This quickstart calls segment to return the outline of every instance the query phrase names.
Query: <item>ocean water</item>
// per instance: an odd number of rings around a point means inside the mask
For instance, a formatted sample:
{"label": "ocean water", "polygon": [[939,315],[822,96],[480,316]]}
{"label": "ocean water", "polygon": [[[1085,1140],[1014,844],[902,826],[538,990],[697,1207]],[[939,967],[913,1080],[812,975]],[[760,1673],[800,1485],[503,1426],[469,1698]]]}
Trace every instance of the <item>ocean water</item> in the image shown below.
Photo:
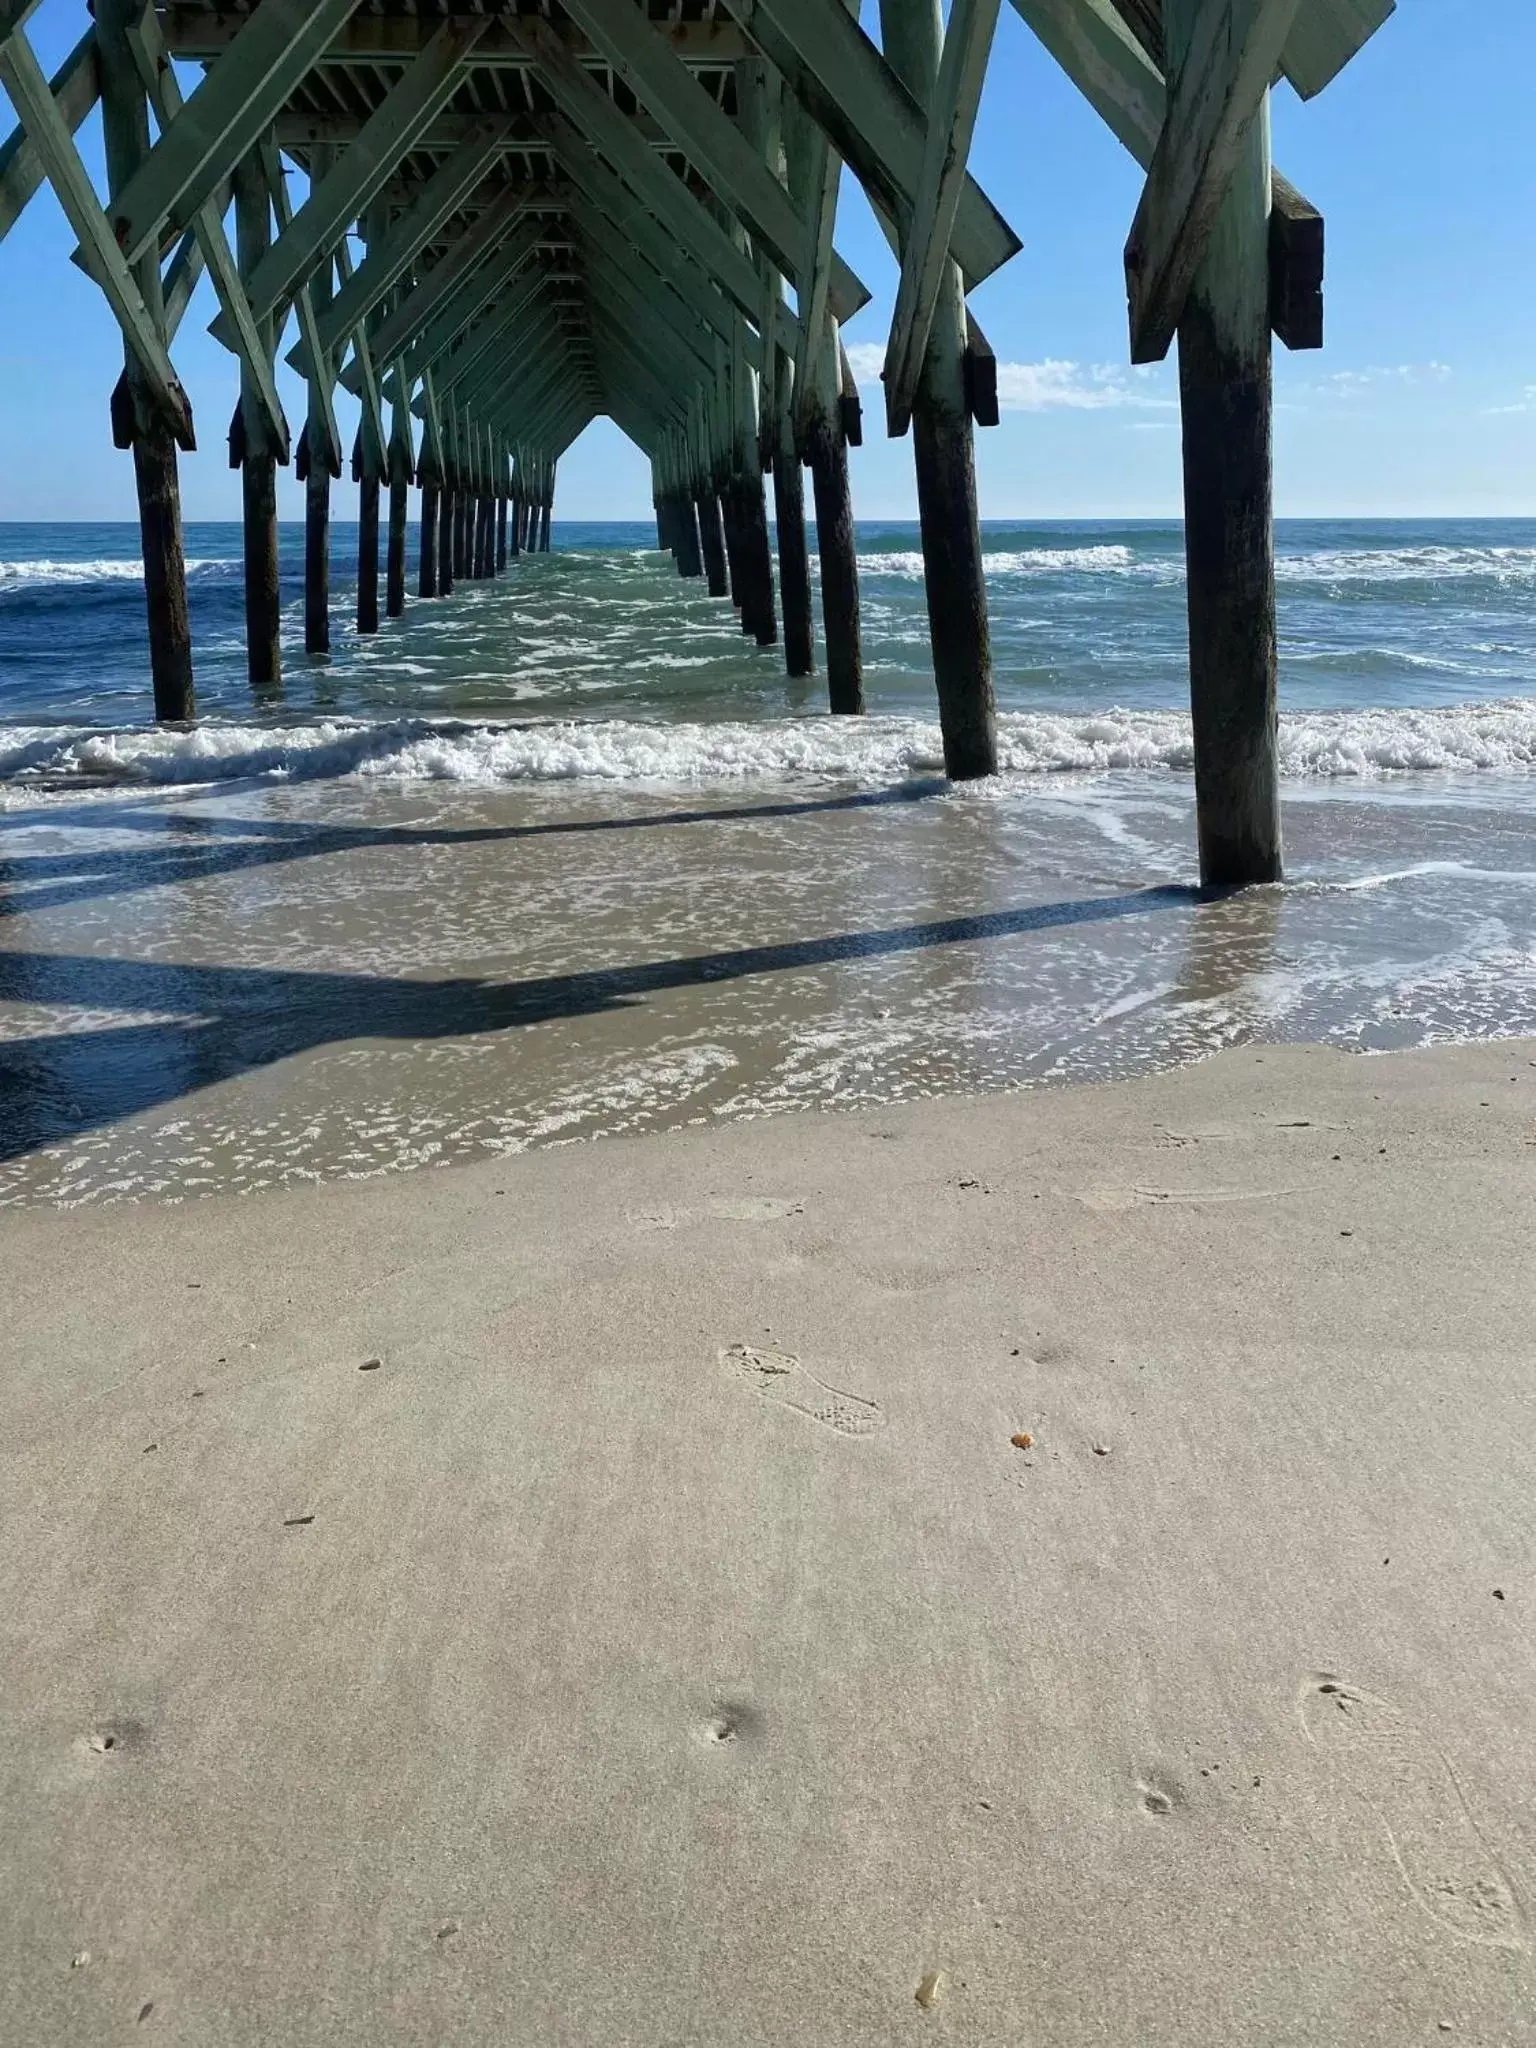
{"label": "ocean water", "polygon": [[288,640],[283,688],[254,701],[244,675],[238,527],[188,529],[200,721],[185,732],[151,725],[136,531],[125,527],[0,527],[0,1203],[169,1197],[438,1164],[487,1152],[816,1105],[872,1110],[905,1095],[1115,1077],[1266,1039],[1310,1038],[1365,1052],[1438,1039],[1536,1034],[1536,522],[1283,522],[1278,532],[1287,883],[1220,902],[1196,894],[1180,531],[1170,524],[987,525],[984,532],[1005,773],[987,785],[943,786],[915,529],[859,527],[869,718],[826,717],[819,678],[787,682],[778,653],[744,641],[730,605],[677,578],[648,526],[555,526],[555,548],[358,640],[351,629],[353,530],[334,528],[333,660],[311,665],[299,645],[300,529],[283,531]]}

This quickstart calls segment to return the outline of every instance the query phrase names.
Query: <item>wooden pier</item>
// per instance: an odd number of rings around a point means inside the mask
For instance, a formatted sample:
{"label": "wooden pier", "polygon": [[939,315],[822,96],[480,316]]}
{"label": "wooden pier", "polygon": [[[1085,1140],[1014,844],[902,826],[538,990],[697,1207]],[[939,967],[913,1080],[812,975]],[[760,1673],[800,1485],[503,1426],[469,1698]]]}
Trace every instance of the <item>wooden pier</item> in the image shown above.
{"label": "wooden pier", "polygon": [[[798,678],[817,664],[802,469],[811,471],[829,710],[855,716],[865,708],[849,454],[863,428],[840,331],[870,297],[834,244],[843,167],[860,183],[901,267],[884,371],[887,431],[911,434],[945,766],[954,778],[995,772],[997,738],[972,432],[997,421],[997,367],[967,295],[1020,249],[1018,238],[965,169],[1000,0],[878,0],[878,41],[841,0],[94,0],[66,64],[46,79],[26,35],[39,0],[0,0],[0,80],[20,124],[0,150],[0,240],[46,179],[124,336],[125,369],[109,408],[116,445],[132,450],[141,515],[155,715],[181,721],[196,713],[177,466],[195,431],[172,351],[194,287],[206,272],[220,307],[212,330],[234,356],[230,465],[242,471],[249,671],[258,696],[281,687],[275,469],[291,461],[306,487],[305,652],[330,652],[330,510],[344,473],[358,490],[357,633],[378,632],[382,521],[385,618],[405,611],[409,491],[419,490],[419,601],[516,569],[522,553],[547,551],[559,458],[594,417],[607,414],[650,457],[659,543]],[[1389,14],[1394,0],[1012,0],[1019,14],[1148,174],[1124,255],[1133,361],[1159,360],[1178,339],[1201,879],[1217,887],[1280,875],[1270,401],[1271,334],[1293,349],[1321,346],[1322,218],[1270,164],[1268,93],[1281,77],[1307,98],[1324,88]],[[279,349],[306,381],[305,420],[291,430],[273,375]],[[108,191],[89,177],[74,136],[99,111]],[[362,421],[347,464],[335,417],[337,386],[357,399]],[[202,68],[186,91],[172,60]]]}

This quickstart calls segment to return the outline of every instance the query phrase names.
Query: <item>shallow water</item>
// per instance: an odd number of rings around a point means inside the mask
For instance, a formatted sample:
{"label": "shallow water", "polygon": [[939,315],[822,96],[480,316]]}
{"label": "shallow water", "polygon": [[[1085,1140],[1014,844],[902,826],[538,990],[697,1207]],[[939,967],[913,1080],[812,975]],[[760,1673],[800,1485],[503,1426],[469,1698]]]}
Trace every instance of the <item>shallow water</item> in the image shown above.
{"label": "shallow water", "polygon": [[0,536],[0,981],[0,1202],[182,1196],[435,1164],[539,1144],[821,1105],[869,1110],[911,1095],[1127,1075],[1243,1042],[1319,1038],[1354,1050],[1536,1031],[1536,860],[1530,851],[1536,732],[1536,528],[1311,528],[1282,536],[1287,885],[1213,903],[1196,900],[1177,534],[1163,529],[1001,529],[986,535],[1007,772],[989,785],[942,787],[914,535],[860,531],[873,716],[834,722],[711,602],[632,532],[519,564],[505,579],[423,606],[361,648],[338,615],[332,665],[291,664],[285,703],[253,707],[218,622],[240,593],[218,565],[193,576],[204,722],[185,734],[146,726],[132,575],[100,575],[100,534],[34,538],[30,565]]}

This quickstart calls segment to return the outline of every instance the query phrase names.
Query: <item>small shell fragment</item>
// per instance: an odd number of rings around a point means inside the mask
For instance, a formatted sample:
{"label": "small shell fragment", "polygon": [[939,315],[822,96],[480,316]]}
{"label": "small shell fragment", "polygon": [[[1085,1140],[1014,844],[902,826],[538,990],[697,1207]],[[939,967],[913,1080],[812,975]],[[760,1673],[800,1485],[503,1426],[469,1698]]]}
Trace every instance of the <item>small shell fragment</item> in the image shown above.
{"label": "small shell fragment", "polygon": [[1013,1447],[1026,1451],[1034,1446],[1034,1439],[1031,1433],[1022,1431],[1014,1434],[1010,1437],[1010,1442]]}
{"label": "small shell fragment", "polygon": [[924,2010],[930,2009],[936,2004],[945,1983],[944,1973],[939,1970],[933,1970],[924,1975],[916,1990],[915,1997],[917,2004]]}

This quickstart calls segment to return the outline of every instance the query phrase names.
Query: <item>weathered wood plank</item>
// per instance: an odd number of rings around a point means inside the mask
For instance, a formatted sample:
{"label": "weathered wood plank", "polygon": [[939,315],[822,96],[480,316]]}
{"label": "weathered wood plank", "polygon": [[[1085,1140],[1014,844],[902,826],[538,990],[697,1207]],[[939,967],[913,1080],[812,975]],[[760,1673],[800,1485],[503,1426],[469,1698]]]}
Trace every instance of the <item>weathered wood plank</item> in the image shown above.
{"label": "weathered wood plank", "polygon": [[1201,0],[1187,57],[1172,75],[1163,125],[1125,251],[1132,363],[1161,361],[1171,344],[1183,305],[1254,119],[1265,96],[1299,0]]}
{"label": "weathered wood plank", "polygon": [[117,241],[130,262],[158,243],[167,223],[174,232],[186,227],[203,201],[268,130],[277,111],[351,12],[356,0],[262,0],[189,99],[174,124],[161,135],[141,169],[113,206],[113,227]]}
{"label": "weathered wood plank", "polygon": [[951,238],[1001,0],[953,0],[936,83],[927,112],[928,132],[921,175],[908,229],[897,296],[887,346],[884,376],[888,432],[895,437],[906,433],[946,265],[950,260]]}
{"label": "weathered wood plank", "polygon": [[[46,177],[43,161],[24,126],[20,124],[0,147],[0,242],[4,239]],[[89,28],[48,84],[68,133],[76,132],[100,99],[100,80],[95,32]]]}

